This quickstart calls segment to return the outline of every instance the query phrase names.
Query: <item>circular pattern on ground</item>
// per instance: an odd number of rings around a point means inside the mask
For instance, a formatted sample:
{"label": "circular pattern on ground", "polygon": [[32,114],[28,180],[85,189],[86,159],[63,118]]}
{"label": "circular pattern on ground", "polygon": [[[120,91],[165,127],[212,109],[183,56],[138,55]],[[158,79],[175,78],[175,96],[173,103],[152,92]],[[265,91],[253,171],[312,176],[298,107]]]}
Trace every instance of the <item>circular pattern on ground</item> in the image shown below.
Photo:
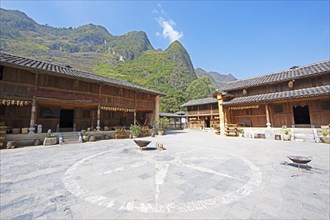
{"label": "circular pattern on ground", "polygon": [[118,150],[112,150],[89,156],[77,162],[66,171],[63,181],[67,189],[76,196],[84,200],[100,206],[131,211],[138,211],[148,213],[186,212],[212,208],[237,201],[249,195],[254,189],[260,185],[262,177],[259,168],[250,161],[241,157],[216,150],[208,151],[188,151],[175,153],[170,151],[141,151],[134,148],[125,148]]}

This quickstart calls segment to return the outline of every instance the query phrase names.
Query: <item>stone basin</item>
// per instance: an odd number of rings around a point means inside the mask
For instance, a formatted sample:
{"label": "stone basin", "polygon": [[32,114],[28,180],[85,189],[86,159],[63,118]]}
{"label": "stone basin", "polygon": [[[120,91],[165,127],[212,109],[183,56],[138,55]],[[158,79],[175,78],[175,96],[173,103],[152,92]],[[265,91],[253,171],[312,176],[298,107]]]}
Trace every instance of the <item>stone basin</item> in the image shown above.
{"label": "stone basin", "polygon": [[135,143],[141,148],[145,147],[151,143],[151,141],[143,140],[134,140]]}
{"label": "stone basin", "polygon": [[308,156],[288,156],[288,157],[292,162],[300,164],[305,164],[309,163],[312,159],[312,157]]}

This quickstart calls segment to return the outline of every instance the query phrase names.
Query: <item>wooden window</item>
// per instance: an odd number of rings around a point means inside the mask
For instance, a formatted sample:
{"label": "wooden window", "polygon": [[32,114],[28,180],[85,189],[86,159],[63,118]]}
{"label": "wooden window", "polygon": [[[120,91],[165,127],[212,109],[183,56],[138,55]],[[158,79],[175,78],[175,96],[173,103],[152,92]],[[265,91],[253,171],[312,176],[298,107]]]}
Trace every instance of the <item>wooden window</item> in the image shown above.
{"label": "wooden window", "polygon": [[274,105],[274,113],[283,113],[283,105]]}
{"label": "wooden window", "polygon": [[283,84],[279,84],[275,85],[275,92],[279,92],[283,91]]}
{"label": "wooden window", "polygon": [[4,68],[3,66],[0,66],[0,80],[3,80],[3,74],[4,70],[3,72]]}
{"label": "wooden window", "polygon": [[311,83],[313,87],[318,86],[322,86],[323,84],[323,82],[322,78],[318,77],[314,78],[312,78],[311,81]]}

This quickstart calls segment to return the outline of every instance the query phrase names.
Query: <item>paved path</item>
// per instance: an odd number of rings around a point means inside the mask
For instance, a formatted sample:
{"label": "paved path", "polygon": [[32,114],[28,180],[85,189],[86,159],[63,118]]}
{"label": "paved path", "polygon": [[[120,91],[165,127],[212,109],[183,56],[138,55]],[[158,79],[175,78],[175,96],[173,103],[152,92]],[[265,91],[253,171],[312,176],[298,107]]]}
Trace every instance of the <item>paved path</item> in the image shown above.
{"label": "paved path", "polygon": [[[107,140],[90,143],[31,147],[9,150],[1,150],[1,204],[1,219],[136,219],[140,218],[153,219],[240,219],[244,218],[259,219],[329,219],[329,178],[329,145],[300,142],[290,142],[218,136],[210,132],[194,131],[178,131],[162,136],[143,138],[152,141],[149,146],[154,147],[158,141],[163,144],[168,150],[140,150],[131,139],[121,140]],[[304,167],[298,170],[287,157],[289,155],[309,155],[314,158],[309,164],[311,168]]]}

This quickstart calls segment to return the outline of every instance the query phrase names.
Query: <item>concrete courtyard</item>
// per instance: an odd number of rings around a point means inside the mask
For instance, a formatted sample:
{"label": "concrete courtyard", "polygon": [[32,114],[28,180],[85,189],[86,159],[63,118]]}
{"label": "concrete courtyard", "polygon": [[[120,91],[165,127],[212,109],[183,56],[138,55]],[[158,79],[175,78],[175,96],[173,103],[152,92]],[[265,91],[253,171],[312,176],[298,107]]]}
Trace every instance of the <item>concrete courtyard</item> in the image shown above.
{"label": "concrete courtyard", "polygon": [[[164,136],[141,138],[152,141],[148,147],[155,147],[157,142],[162,143],[167,150],[140,150],[132,139],[98,141],[80,144],[28,147],[9,150],[1,150],[1,207],[1,219],[170,219],[330,219],[329,204],[330,190],[329,145],[312,143],[218,136],[211,132],[199,131],[173,131]],[[299,155],[312,156],[312,161],[306,166],[299,168],[288,159],[288,155]]]}

